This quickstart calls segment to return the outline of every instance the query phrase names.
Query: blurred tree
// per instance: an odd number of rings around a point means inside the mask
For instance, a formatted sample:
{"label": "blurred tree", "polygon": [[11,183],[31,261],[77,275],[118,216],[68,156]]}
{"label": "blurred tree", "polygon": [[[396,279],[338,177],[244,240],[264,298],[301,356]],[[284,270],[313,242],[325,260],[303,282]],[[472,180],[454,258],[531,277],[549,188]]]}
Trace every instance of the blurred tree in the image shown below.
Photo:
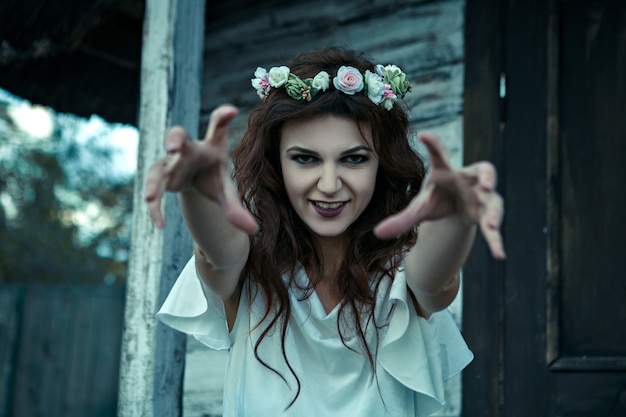
{"label": "blurred tree", "polygon": [[112,284],[125,282],[130,237],[133,179],[103,174],[102,167],[111,166],[111,150],[103,146],[82,149],[70,137],[77,132],[66,128],[72,124],[67,121],[59,123],[58,118],[51,136],[44,138],[32,138],[20,130],[10,116],[7,103],[0,103],[0,283],[23,283]]}

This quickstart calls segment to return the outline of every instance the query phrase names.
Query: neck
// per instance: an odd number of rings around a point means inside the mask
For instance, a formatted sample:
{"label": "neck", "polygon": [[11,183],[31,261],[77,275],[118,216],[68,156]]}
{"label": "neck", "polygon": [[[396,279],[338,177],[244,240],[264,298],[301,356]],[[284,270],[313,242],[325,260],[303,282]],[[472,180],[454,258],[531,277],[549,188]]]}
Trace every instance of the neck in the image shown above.
{"label": "neck", "polygon": [[342,237],[327,238],[317,237],[315,240],[315,245],[322,259],[323,264],[322,275],[314,285],[315,291],[323,306],[327,314],[331,312],[334,307],[341,302],[342,297],[339,288],[337,279],[339,271],[345,259],[345,253],[348,246],[346,238]]}
{"label": "neck", "polygon": [[336,277],[341,266],[345,259],[345,255],[347,248],[347,242],[344,236],[334,237],[330,238],[318,237],[315,240],[315,244],[322,258],[323,264],[323,273],[322,280],[329,280],[332,282]]}

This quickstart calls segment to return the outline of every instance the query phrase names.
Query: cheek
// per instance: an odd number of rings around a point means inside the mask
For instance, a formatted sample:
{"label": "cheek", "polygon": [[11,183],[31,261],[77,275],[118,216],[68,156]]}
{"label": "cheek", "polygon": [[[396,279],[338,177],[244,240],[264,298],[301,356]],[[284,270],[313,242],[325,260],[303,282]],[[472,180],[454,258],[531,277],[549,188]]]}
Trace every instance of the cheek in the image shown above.
{"label": "cheek", "polygon": [[376,184],[376,175],[374,175],[369,178],[369,181],[366,189],[368,194],[368,200],[372,200],[371,199],[374,193]]}
{"label": "cheek", "polygon": [[303,176],[297,173],[292,170],[287,169],[283,171],[283,183],[286,192],[289,198],[292,202],[296,199],[303,193],[306,188],[303,180],[304,180]]}
{"label": "cheek", "polygon": [[355,178],[353,183],[354,187],[354,191],[357,192],[362,199],[369,201],[373,195],[376,184],[376,171],[371,172],[369,171],[365,173],[362,173]]}

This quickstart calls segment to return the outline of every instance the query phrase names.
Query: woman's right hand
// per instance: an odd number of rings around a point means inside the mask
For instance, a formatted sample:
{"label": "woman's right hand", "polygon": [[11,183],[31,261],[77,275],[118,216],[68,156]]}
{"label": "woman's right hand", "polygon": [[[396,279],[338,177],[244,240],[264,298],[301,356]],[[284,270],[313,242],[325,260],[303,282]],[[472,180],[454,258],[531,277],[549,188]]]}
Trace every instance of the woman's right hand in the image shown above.
{"label": "woman's right hand", "polygon": [[228,220],[236,227],[250,234],[256,232],[258,226],[252,214],[243,207],[234,184],[229,173],[228,134],[231,120],[239,113],[232,105],[223,105],[213,110],[205,138],[200,141],[192,140],[187,131],[179,126],[171,128],[165,137],[164,144],[167,155],[154,163],[149,169],[145,183],[145,197],[152,222],[161,229],[165,223],[161,207],[162,198],[166,191],[182,193],[196,192],[219,204]]}

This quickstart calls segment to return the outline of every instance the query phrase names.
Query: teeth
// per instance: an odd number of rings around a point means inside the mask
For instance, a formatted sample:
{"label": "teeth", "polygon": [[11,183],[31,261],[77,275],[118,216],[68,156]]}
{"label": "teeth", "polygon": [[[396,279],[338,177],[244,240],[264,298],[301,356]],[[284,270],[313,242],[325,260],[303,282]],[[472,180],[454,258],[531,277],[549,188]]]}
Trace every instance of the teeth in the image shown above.
{"label": "teeth", "polygon": [[315,205],[323,209],[329,210],[336,209],[342,206],[344,204],[341,202],[329,203],[319,202],[315,202]]}

